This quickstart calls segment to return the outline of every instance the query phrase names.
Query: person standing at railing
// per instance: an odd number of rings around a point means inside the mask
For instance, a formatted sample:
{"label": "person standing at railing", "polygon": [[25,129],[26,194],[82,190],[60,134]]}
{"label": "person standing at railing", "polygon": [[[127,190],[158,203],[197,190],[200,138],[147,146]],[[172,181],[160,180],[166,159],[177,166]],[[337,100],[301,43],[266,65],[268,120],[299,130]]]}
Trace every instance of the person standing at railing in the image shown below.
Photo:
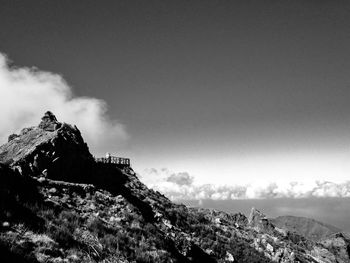
{"label": "person standing at railing", "polygon": [[107,163],[111,163],[111,157],[110,153],[107,152],[106,155],[106,159]]}

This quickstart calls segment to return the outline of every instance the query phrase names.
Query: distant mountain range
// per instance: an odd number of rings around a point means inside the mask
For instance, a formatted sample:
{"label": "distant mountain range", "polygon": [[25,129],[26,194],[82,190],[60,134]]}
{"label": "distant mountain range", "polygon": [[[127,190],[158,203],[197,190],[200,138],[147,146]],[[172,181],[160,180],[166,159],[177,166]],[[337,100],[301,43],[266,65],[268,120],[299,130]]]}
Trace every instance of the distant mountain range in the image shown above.
{"label": "distant mountain range", "polygon": [[342,230],[334,226],[317,221],[313,219],[303,217],[291,216],[280,216],[270,220],[275,226],[304,236],[309,239],[316,241],[318,241],[328,237],[333,234],[341,232]]}
{"label": "distant mountain range", "polygon": [[23,129],[20,133],[10,135],[7,143],[0,147],[0,262],[97,262],[102,263],[117,262],[121,263],[134,262],[196,262],[201,263],[220,262],[274,262],[289,263],[296,262],[343,263],[350,262],[350,239],[336,228],[313,220],[288,216],[269,219],[257,209],[253,208],[248,218],[239,212],[235,214],[209,209],[188,207],[174,203],[160,193],[146,187],[137,177],[132,168],[119,166],[108,162],[101,162],[93,158],[77,127],[64,123],[58,122],[52,113],[47,112],[38,126]]}

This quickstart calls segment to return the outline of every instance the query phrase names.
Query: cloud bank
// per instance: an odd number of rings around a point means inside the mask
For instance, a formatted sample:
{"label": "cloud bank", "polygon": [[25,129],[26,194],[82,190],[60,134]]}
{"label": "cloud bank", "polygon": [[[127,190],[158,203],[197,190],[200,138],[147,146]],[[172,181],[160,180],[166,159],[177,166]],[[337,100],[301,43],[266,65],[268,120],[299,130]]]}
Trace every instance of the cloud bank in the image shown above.
{"label": "cloud bank", "polygon": [[350,197],[350,181],[345,181],[341,183],[337,183],[326,181],[297,181],[288,182],[284,181],[276,182],[254,182],[241,185],[226,185],[202,184],[194,183],[194,178],[186,172],[175,173],[165,168],[158,170],[153,168],[151,169],[146,169],[141,175],[146,184],[150,187],[163,193],[173,201],[180,200],[202,200],[206,199],[219,200],[254,199],[285,198],[306,198],[329,197]]}
{"label": "cloud bank", "polygon": [[48,110],[52,111],[56,116],[59,121],[75,124],[79,128],[93,153],[100,153],[105,152],[106,146],[113,141],[114,144],[119,144],[126,140],[128,136],[124,126],[120,123],[109,118],[106,113],[107,109],[106,103],[102,100],[86,97],[74,97],[71,88],[60,75],[34,68],[9,66],[9,62],[7,58],[4,54],[0,53],[0,96],[1,100],[0,107],[0,144],[5,143],[9,134],[18,132],[25,127],[37,125],[44,113]]}

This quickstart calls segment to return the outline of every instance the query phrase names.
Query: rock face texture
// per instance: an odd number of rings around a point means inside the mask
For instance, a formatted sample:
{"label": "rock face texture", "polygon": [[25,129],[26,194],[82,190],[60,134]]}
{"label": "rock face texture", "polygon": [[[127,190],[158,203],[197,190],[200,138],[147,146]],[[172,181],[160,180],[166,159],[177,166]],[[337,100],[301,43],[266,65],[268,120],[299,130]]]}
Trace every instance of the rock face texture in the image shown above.
{"label": "rock face texture", "polygon": [[[94,162],[93,158],[77,127],[64,123],[59,123],[56,118],[51,112],[46,112],[42,120],[38,127],[24,128],[19,135],[13,135],[10,141],[0,147],[0,162],[7,164],[11,167],[18,170],[20,174],[23,174],[38,177],[43,176],[48,178],[72,181],[84,181],[89,173],[87,168],[91,167]],[[78,176],[84,174],[83,178]]]}
{"label": "rock face texture", "polygon": [[260,211],[253,208],[248,218],[241,213],[233,214],[220,211],[200,208],[191,208],[173,203],[160,193],[147,188],[131,170],[121,170],[117,167],[102,163],[96,163],[76,126],[58,122],[52,113],[46,113],[38,126],[24,129],[0,147],[0,254],[1,262],[137,262],[247,262],[300,262],[341,263],[350,262],[349,255],[350,240],[343,234],[335,234],[318,241],[310,240],[301,234],[277,227]]}
{"label": "rock face texture", "polygon": [[47,131],[54,131],[58,129],[61,125],[62,124],[58,122],[55,115],[52,112],[48,111],[47,111],[44,116],[43,116],[39,125],[37,126],[40,128]]}
{"label": "rock face texture", "polygon": [[273,224],[269,221],[265,215],[258,210],[253,207],[251,210],[251,212],[248,219],[248,225],[254,228],[258,231],[265,232],[271,232],[275,230],[275,228]]}
{"label": "rock face texture", "polygon": [[335,255],[335,258],[341,263],[350,262],[350,256],[349,252],[350,252],[349,236],[347,236],[342,233],[336,233],[320,241],[321,244]]}

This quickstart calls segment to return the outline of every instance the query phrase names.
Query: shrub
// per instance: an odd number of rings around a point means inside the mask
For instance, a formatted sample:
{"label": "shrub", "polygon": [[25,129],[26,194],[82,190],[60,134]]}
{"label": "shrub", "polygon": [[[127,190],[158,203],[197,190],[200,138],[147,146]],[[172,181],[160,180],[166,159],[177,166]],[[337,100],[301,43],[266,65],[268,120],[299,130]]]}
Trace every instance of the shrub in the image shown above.
{"label": "shrub", "polygon": [[53,225],[48,228],[47,234],[50,236],[63,247],[70,247],[74,246],[75,242],[74,238],[71,231],[70,230],[65,224],[60,224],[62,225],[55,226]]}
{"label": "shrub", "polygon": [[[74,239],[73,234],[76,228],[80,228],[82,221],[77,214],[73,211],[62,211],[52,222],[48,221],[47,234],[50,236],[61,245],[65,247],[72,247],[77,243]],[[54,214],[48,210],[44,214],[50,218]]]}
{"label": "shrub", "polygon": [[114,252],[114,251],[119,252],[119,240],[117,236],[109,234],[107,234],[102,238],[100,239],[101,243],[106,250]]}
{"label": "shrub", "polygon": [[102,237],[106,235],[108,231],[107,227],[104,224],[100,219],[96,218],[95,218],[87,224],[87,228],[92,232],[96,234],[98,237]]}

